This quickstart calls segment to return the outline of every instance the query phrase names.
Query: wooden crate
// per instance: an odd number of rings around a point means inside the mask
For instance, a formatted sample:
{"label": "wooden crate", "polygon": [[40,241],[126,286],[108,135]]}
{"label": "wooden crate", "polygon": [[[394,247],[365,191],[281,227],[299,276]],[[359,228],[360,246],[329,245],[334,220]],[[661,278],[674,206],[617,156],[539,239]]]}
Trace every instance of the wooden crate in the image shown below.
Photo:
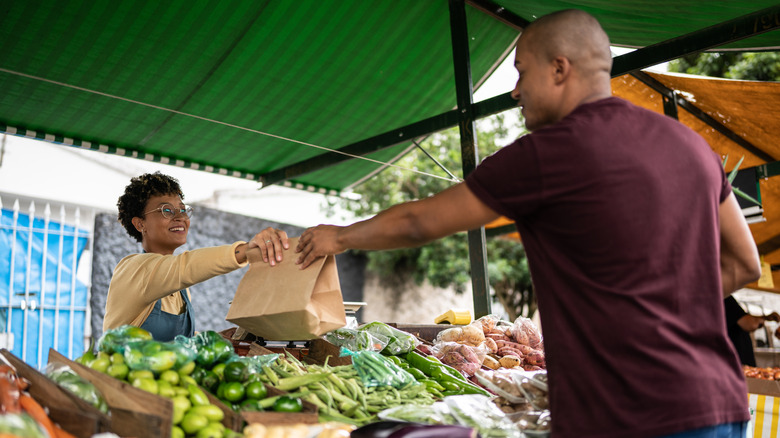
{"label": "wooden crate", "polygon": [[80,376],[94,384],[103,395],[111,411],[111,431],[116,434],[125,437],[169,438],[171,433],[173,408],[170,400],[142,390],[127,383],[68,359],[53,349],[49,350],[48,363],[63,363],[69,366]]}
{"label": "wooden crate", "polygon": [[29,381],[30,385],[27,391],[38,403],[48,410],[49,418],[65,430],[78,438],[89,438],[98,433],[111,431],[111,420],[107,415],[69,391],[61,387],[47,376],[31,367],[6,349],[1,349],[0,353],[5,361],[15,369],[18,376]]}

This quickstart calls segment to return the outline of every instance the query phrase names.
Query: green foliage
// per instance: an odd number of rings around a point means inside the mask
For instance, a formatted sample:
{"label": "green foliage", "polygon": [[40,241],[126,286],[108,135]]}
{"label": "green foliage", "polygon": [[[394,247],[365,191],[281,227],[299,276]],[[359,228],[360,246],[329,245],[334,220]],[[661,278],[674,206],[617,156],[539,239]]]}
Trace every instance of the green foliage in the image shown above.
{"label": "green foliage", "polygon": [[[467,237],[465,233],[455,235],[440,239],[418,248],[367,252],[368,268],[381,276],[405,276],[420,284],[426,279],[433,285],[439,287],[452,287],[461,293],[470,281],[470,266]],[[431,196],[453,185],[452,181],[419,174],[393,167],[389,167],[358,187],[361,198],[356,200],[340,199],[330,205],[331,212],[337,206],[352,212],[359,217],[371,216],[396,204]],[[489,282],[492,286],[508,292],[522,290],[528,293],[531,289],[530,276],[522,245],[516,241],[494,238],[487,241]],[[424,141],[419,145],[453,174],[462,179],[460,139],[458,129],[454,128],[435,134]],[[511,141],[506,139],[508,133],[504,115],[500,114],[481,121],[478,126],[477,141],[480,160]],[[447,173],[421,151],[415,149],[397,162],[399,166],[449,178]]]}
{"label": "green foliage", "polygon": [[668,67],[669,71],[708,76],[735,79],[763,81],[780,81],[780,52],[748,52],[742,53],[726,52],[724,53],[700,53],[686,56],[670,62]]}

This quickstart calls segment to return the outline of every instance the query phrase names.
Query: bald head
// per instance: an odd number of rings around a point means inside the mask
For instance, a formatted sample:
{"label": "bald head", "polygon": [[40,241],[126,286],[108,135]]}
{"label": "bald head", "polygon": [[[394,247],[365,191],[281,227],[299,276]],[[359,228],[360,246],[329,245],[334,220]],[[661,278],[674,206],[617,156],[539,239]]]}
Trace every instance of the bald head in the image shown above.
{"label": "bald head", "polygon": [[595,18],[589,14],[580,10],[571,9],[556,12],[539,18],[526,27],[522,34],[518,44],[528,44],[528,48],[536,54],[543,61],[550,61],[559,55],[568,58],[574,68],[583,76],[610,74],[612,63],[609,38]]}

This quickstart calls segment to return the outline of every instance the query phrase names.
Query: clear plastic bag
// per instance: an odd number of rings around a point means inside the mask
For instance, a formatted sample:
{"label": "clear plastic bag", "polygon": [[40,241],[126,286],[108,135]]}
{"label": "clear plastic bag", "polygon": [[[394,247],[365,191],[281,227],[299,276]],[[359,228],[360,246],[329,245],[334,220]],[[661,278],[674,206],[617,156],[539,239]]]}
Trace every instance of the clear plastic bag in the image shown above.
{"label": "clear plastic bag", "polygon": [[512,336],[517,343],[529,346],[534,349],[543,350],[543,341],[542,336],[538,328],[531,319],[524,317],[518,317],[512,325],[511,330]]}
{"label": "clear plastic bag", "polygon": [[335,346],[347,348],[351,351],[375,351],[380,352],[385,349],[389,342],[389,338],[378,333],[373,333],[367,330],[340,328],[327,333],[323,338]]}
{"label": "clear plastic bag", "polygon": [[473,376],[477,370],[479,370],[488,351],[484,344],[479,346],[473,346],[451,342],[438,342],[432,349],[433,355],[438,358],[441,362],[454,368],[466,376]]}
{"label": "clear plastic bag", "polygon": [[177,370],[186,364],[195,360],[196,356],[195,352],[181,344],[174,342],[161,342],[153,340],[142,340],[130,342],[125,346],[123,356],[127,365],[130,370],[147,370],[158,373],[171,369]]}
{"label": "clear plastic bag", "polygon": [[478,381],[487,389],[511,403],[522,403],[527,402],[519,387],[519,382],[512,376],[516,373],[505,369],[501,370],[487,370],[479,369],[475,375]]}
{"label": "clear plastic bag", "polygon": [[503,412],[486,396],[474,394],[467,395],[446,396],[443,401],[450,409],[451,414],[455,417],[459,424],[475,428],[483,438],[522,438],[522,434],[508,416]]}
{"label": "clear plastic bag", "polygon": [[[525,375],[519,379],[520,383],[519,387],[524,396],[536,410],[544,410],[549,409],[549,404],[548,387],[546,381],[546,373],[537,373],[531,376]],[[541,377],[543,374],[544,378]]]}
{"label": "clear plastic bag", "polygon": [[184,346],[190,350],[195,352],[195,360],[197,364],[203,367],[210,368],[215,364],[229,360],[232,356],[236,355],[235,350],[231,342],[226,339],[220,334],[214,331],[205,331],[197,334],[189,338],[181,335],[176,336],[173,342]]}
{"label": "clear plastic bag", "polygon": [[128,325],[124,325],[119,327],[105,331],[97,341],[96,346],[98,352],[104,352],[109,355],[118,352],[123,354],[128,343],[136,341],[149,340],[153,339],[151,333],[139,327]]}
{"label": "clear plastic bag", "polygon": [[367,332],[375,336],[378,335],[388,339],[388,343],[382,351],[383,354],[396,355],[407,353],[415,349],[422,342],[411,334],[390,326],[381,322],[375,321],[362,326],[357,330]]}
{"label": "clear plastic bag", "polygon": [[103,396],[97,388],[90,382],[80,376],[67,365],[59,362],[51,362],[46,365],[44,371],[46,375],[60,386],[68,390],[94,407],[104,414],[108,414],[109,410],[108,406]]}
{"label": "clear plastic bag", "polygon": [[476,346],[484,344],[485,340],[485,335],[482,324],[478,322],[476,322],[460,327],[452,327],[439,332],[434,340],[434,344],[444,342],[454,342],[467,345]]}
{"label": "clear plastic bag", "polygon": [[368,388],[384,386],[393,387],[397,389],[402,389],[417,382],[414,376],[379,353],[372,351],[361,351],[353,352],[343,347],[342,346],[340,356],[350,356],[354,367],[364,386]]}

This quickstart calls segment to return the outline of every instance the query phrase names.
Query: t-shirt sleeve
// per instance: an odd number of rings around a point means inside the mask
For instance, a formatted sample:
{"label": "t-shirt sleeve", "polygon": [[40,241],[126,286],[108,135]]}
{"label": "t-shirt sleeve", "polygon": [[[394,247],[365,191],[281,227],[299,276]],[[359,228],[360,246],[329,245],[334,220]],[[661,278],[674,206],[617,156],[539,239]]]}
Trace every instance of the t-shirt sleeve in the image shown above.
{"label": "t-shirt sleeve", "polygon": [[515,219],[531,212],[537,208],[540,202],[543,182],[541,176],[539,159],[533,144],[527,136],[521,138],[484,159],[472,173],[468,175],[465,182],[471,191],[484,203],[499,214]]}
{"label": "t-shirt sleeve", "polygon": [[742,308],[733,296],[728,296],[724,301],[725,307],[725,311],[727,327],[731,326],[736,324],[738,320],[747,314]]}

